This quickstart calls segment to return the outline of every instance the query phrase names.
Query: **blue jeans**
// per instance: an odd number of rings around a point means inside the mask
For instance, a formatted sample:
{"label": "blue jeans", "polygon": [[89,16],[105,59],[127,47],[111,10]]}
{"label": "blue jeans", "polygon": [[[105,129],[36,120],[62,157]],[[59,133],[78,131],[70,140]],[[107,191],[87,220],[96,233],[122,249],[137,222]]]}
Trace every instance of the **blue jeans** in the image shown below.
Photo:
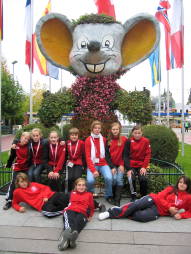
{"label": "blue jeans", "polygon": [[113,176],[113,185],[116,186],[123,186],[123,180],[124,172],[123,174],[120,170],[119,172],[119,168],[120,167],[116,168],[116,172]]}
{"label": "blue jeans", "polygon": [[32,182],[36,182],[40,183],[41,181],[41,172],[43,171],[44,167],[44,165],[42,164],[38,164],[40,165],[34,165],[30,166],[29,170],[28,171],[28,176],[30,181]]}
{"label": "blue jeans", "polygon": [[[112,191],[112,175],[110,167],[107,165],[103,165],[105,166],[95,166],[96,170],[104,177],[105,185],[105,198],[111,197],[113,196]],[[91,171],[88,168],[87,171],[87,183],[88,191],[93,193],[94,192],[94,188],[95,178]]]}

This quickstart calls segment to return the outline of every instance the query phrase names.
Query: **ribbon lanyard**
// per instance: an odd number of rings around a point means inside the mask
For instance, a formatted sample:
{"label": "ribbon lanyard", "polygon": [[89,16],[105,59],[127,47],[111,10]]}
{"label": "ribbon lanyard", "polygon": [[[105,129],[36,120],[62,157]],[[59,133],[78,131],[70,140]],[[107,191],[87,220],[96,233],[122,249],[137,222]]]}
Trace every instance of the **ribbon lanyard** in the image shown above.
{"label": "ribbon lanyard", "polygon": [[[91,138],[92,138],[95,150],[95,157],[97,153],[97,148],[96,147],[94,138],[91,136]],[[100,145],[100,141],[99,139],[99,143]]]}
{"label": "ribbon lanyard", "polygon": [[74,154],[72,154],[72,143],[70,141],[70,149],[71,157],[74,158],[76,154],[78,146],[79,140],[78,140],[76,144]]}
{"label": "ribbon lanyard", "polygon": [[56,144],[55,152],[54,153],[52,144],[50,144],[51,152],[54,160],[54,164],[55,164],[57,155],[58,148],[58,144]]}
{"label": "ribbon lanyard", "polygon": [[36,154],[34,151],[32,143],[31,144],[31,148],[33,155],[34,159],[34,163],[36,167],[36,159],[40,146],[40,141],[39,139],[38,145],[36,150]]}
{"label": "ribbon lanyard", "polygon": [[175,205],[178,205],[177,199],[177,195],[175,195]]}

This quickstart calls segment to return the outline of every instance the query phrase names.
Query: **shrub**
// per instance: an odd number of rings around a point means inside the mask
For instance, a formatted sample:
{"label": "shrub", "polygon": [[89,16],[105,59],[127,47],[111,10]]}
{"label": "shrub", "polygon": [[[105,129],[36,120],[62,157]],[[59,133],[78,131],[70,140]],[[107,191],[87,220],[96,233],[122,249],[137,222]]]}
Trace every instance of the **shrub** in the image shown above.
{"label": "shrub", "polygon": [[20,130],[17,131],[15,137],[16,139],[20,139],[20,137],[22,133],[22,132],[27,131],[29,131],[29,133],[32,129],[37,128],[41,129],[43,136],[43,138],[48,138],[50,132],[54,130],[56,130],[61,138],[61,134],[59,129],[58,126],[54,126],[50,128],[48,128],[43,125],[39,123],[35,124],[30,124],[25,126]]}
{"label": "shrub", "polygon": [[152,157],[160,160],[164,160],[169,162],[174,163],[178,154],[179,144],[178,139],[175,133],[170,129],[164,126],[152,125],[148,126],[144,126],[143,128],[143,132],[144,136],[148,138],[150,140],[152,152]]}
{"label": "shrub", "polygon": [[62,136],[64,140],[68,140],[69,138],[69,129],[73,127],[71,124],[65,124],[63,127],[62,132]]}

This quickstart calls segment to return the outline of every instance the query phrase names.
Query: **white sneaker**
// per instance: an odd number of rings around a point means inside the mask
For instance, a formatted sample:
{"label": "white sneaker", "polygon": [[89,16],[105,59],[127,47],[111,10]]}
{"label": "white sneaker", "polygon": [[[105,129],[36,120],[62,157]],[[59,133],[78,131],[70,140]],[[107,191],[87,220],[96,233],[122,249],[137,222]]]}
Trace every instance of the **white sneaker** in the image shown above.
{"label": "white sneaker", "polygon": [[101,213],[98,215],[98,219],[100,220],[104,220],[110,217],[110,215],[108,211]]}

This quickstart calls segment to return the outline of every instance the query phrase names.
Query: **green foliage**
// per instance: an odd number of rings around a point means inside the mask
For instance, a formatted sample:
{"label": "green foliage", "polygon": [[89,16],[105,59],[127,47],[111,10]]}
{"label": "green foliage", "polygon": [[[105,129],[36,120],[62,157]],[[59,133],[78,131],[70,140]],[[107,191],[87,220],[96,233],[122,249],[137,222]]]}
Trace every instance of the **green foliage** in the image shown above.
{"label": "green foliage", "polygon": [[182,156],[182,143],[179,143],[179,151],[178,155],[176,159],[176,163],[177,163],[183,168],[185,175],[191,178],[191,161],[190,157],[191,153],[191,145],[187,144],[184,144],[184,156]]}
{"label": "green foliage", "polygon": [[121,23],[117,21],[115,21],[115,19],[111,16],[110,16],[103,14],[87,14],[85,15],[84,15],[80,17],[76,20],[72,20],[72,22],[74,26],[74,27],[81,24],[98,23],[106,24],[115,23]]}
{"label": "green foliage", "polygon": [[61,93],[60,92],[58,93],[53,94],[49,92],[45,92],[43,95],[43,99],[42,102],[41,107],[38,112],[38,115],[41,121],[45,126],[50,127],[56,124],[56,122],[60,122],[61,118],[64,113],[69,113],[73,111],[74,105],[74,100],[70,89],[67,90]]}
{"label": "green foliage", "polygon": [[24,92],[19,83],[14,81],[12,76],[7,70],[5,65],[3,65],[2,68],[2,100],[1,104],[2,110],[2,119],[3,117],[6,121],[10,120],[15,121],[18,117],[18,116],[22,115],[21,113],[22,104],[25,97]]}
{"label": "green foliage", "polygon": [[178,154],[179,145],[177,137],[175,133],[170,129],[164,126],[152,125],[148,125],[150,126],[144,126],[143,129],[144,136],[148,138],[150,140],[152,152],[152,157],[160,160],[164,160],[169,162],[174,163]]}
{"label": "green foliage", "polygon": [[148,91],[149,90],[141,91],[136,91],[128,92],[124,90],[122,90],[118,92],[116,99],[113,104],[116,108],[118,105],[118,109],[129,121],[144,125],[144,124],[148,124],[152,119],[152,107],[150,97]]}
{"label": "green foliage", "polygon": [[62,132],[62,136],[64,140],[68,140],[69,138],[69,129],[73,127],[71,124],[67,124],[63,126]]}
{"label": "green foliage", "polygon": [[56,130],[61,138],[61,134],[58,126],[53,126],[49,128],[45,127],[43,124],[37,123],[35,124],[30,124],[25,126],[20,130],[17,131],[15,137],[16,139],[20,139],[20,137],[22,133],[23,132],[25,131],[30,132],[32,129],[37,128],[41,129],[43,136],[43,138],[48,138],[50,132],[54,130]]}

